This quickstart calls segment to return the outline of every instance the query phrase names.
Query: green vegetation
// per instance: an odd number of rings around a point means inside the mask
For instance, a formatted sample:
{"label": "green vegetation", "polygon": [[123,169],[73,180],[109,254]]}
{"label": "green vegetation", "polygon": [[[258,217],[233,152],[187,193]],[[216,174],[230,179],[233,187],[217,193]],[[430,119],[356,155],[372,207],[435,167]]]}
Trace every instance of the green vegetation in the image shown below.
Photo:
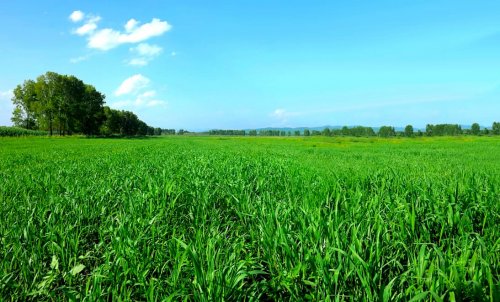
{"label": "green vegetation", "polygon": [[28,80],[14,88],[12,101],[15,106],[11,118],[14,125],[28,130],[45,130],[51,136],[55,131],[60,135],[70,135],[76,133],[88,135],[117,135],[128,136],[161,135],[161,129],[149,126],[138,118],[133,112],[112,109],[104,105],[105,96],[90,85],[73,76],[58,74],[54,72],[48,72],[35,80]]}
{"label": "green vegetation", "polygon": [[345,126],[341,128],[337,127],[331,129],[327,127],[314,129],[302,128],[291,128],[279,129],[243,130],[226,130],[216,129],[206,132],[210,135],[247,136],[324,136],[326,137],[333,136],[373,137],[377,136],[385,138],[399,136],[397,137],[434,136],[449,136],[472,135],[476,136],[485,135],[500,135],[500,123],[494,121],[490,129],[486,128],[481,129],[479,123],[473,123],[470,129],[463,129],[459,124],[427,124],[424,132],[420,130],[415,132],[412,125],[408,125],[399,132],[392,126],[382,126],[375,131],[372,127],[358,126],[351,127]]}
{"label": "green vegetation", "polygon": [[45,132],[47,131],[30,130],[18,127],[10,127],[0,126],[0,137],[5,136],[11,137],[28,136],[45,136],[49,133]]}
{"label": "green vegetation", "polygon": [[498,137],[413,138],[341,138],[313,137],[270,138],[254,137],[173,137],[134,139],[37,138],[18,139],[0,138],[0,301],[55,301],[66,300],[99,301],[224,301],[324,300],[329,301],[499,301],[500,271],[500,169]]}

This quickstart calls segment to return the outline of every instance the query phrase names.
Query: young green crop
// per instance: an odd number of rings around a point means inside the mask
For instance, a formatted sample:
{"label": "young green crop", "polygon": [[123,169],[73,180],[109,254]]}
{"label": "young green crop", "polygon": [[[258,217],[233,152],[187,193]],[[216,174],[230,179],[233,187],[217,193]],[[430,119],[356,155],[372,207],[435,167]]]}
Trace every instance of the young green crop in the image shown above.
{"label": "young green crop", "polygon": [[9,137],[30,136],[46,136],[49,134],[45,131],[31,130],[18,127],[12,127],[0,126],[0,137]]}
{"label": "young green crop", "polygon": [[59,138],[0,139],[0,300],[11,301],[108,300],[137,301],[274,301],[278,300],[347,301],[454,301],[498,301],[500,276],[500,162],[498,158],[500,143],[498,138],[424,138],[418,139],[278,138],[169,137],[145,139],[105,139]]}

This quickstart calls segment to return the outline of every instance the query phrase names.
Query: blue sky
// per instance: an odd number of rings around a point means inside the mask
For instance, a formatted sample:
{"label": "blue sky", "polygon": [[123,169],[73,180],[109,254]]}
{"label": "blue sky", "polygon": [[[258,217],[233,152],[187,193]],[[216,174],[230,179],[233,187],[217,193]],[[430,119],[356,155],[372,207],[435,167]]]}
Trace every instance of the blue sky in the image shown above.
{"label": "blue sky", "polygon": [[150,125],[168,128],[199,130],[218,128],[231,129],[292,126],[350,125],[380,126],[384,125],[424,127],[428,123],[454,123],[469,124],[476,122],[488,127],[500,117],[500,1],[407,1],[403,0],[393,1],[188,1],[26,1],[21,0],[0,2],[0,125],[10,125],[11,90],[26,79],[33,79],[47,71],[74,75],[106,94],[106,103],[113,108],[131,110]]}

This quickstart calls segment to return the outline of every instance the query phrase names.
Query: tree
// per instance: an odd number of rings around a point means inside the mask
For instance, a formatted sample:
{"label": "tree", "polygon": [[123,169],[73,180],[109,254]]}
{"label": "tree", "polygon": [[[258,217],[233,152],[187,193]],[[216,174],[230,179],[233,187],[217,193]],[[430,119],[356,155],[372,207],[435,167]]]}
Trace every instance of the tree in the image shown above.
{"label": "tree", "polygon": [[429,124],[427,125],[426,126],[426,135],[429,136],[446,136],[444,135],[454,136],[462,134],[462,130],[460,125],[456,124],[437,124],[435,125]]}
{"label": "tree", "polygon": [[78,116],[77,119],[80,129],[83,134],[90,135],[94,135],[99,133],[99,129],[105,119],[104,108],[103,106],[104,104],[105,95],[96,90],[93,86],[89,85],[85,85],[84,95],[82,100],[77,107]]}
{"label": "tree", "polygon": [[496,135],[500,135],[500,122],[493,122],[492,127],[492,134]]}
{"label": "tree", "polygon": [[36,129],[37,125],[35,117],[35,110],[37,106],[37,101],[35,87],[35,82],[31,80],[27,80],[21,85],[17,85],[13,92],[12,101],[14,105],[13,116],[11,119],[15,126],[22,127],[28,129]]}
{"label": "tree", "polygon": [[103,110],[104,114],[104,121],[100,129],[100,133],[104,135],[121,134],[122,134],[121,127],[121,112],[117,110],[112,109],[108,106],[104,106]]}
{"label": "tree", "polygon": [[93,134],[97,132],[102,123],[103,111],[104,95],[96,91],[94,87],[85,84],[80,80],[73,76],[60,75],[54,72],[48,72],[43,75],[37,77],[36,81],[28,80],[16,87],[12,100],[15,106],[13,114],[13,122],[18,125],[28,129],[41,128],[49,131],[50,135],[57,129],[61,135],[68,133],[77,132],[87,134]]}
{"label": "tree", "polygon": [[323,136],[331,136],[331,132],[329,128],[324,128],[322,132]]}
{"label": "tree", "polygon": [[426,130],[425,132],[427,136],[432,136],[434,134],[433,131],[434,126],[431,124],[427,124],[426,126]]}
{"label": "tree", "polygon": [[404,134],[407,137],[412,137],[414,134],[414,130],[412,125],[408,125],[405,127]]}
{"label": "tree", "polygon": [[388,126],[381,126],[379,130],[379,136],[384,137],[391,137],[396,135],[394,127]]}
{"label": "tree", "polygon": [[474,135],[479,135],[481,130],[480,131],[480,127],[478,123],[473,123],[471,127],[471,134]]}
{"label": "tree", "polygon": [[305,129],[304,132],[304,136],[310,136],[310,132],[309,129]]}
{"label": "tree", "polygon": [[35,89],[38,100],[40,105],[37,109],[40,118],[40,122],[45,128],[49,130],[49,134],[52,136],[54,128],[54,122],[59,105],[60,91],[59,75],[54,72],[47,72],[47,73],[38,77],[35,85]]}

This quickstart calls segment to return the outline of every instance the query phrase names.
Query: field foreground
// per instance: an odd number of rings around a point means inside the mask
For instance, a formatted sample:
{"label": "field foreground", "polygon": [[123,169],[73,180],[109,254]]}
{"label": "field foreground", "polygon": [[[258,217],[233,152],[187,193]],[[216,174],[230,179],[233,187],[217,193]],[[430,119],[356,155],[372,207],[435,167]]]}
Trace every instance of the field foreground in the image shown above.
{"label": "field foreground", "polygon": [[500,139],[479,137],[396,139],[310,138],[165,137],[145,139],[0,138],[0,300],[84,300],[133,300],[252,301],[298,300],[397,301],[401,300],[470,301],[500,301]]}

